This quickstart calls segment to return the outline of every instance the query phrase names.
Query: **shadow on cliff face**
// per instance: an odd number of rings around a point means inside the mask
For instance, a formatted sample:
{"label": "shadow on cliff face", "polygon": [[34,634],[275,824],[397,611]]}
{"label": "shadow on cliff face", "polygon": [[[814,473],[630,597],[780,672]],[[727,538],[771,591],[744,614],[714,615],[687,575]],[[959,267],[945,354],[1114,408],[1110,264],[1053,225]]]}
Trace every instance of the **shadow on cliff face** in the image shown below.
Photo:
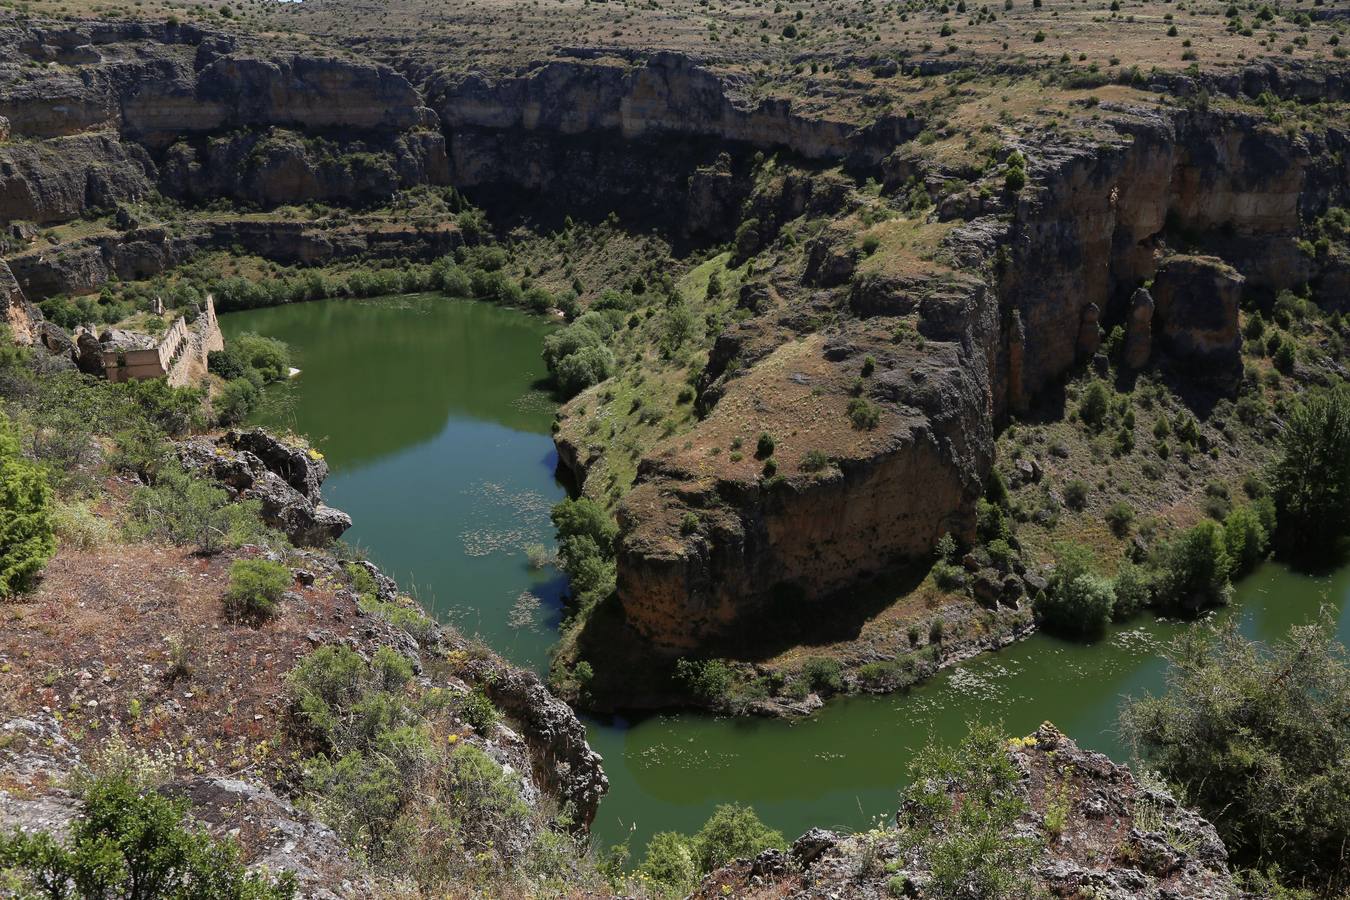
{"label": "shadow on cliff face", "polygon": [[[857,640],[867,622],[896,604],[896,598],[913,594],[930,569],[927,563],[918,562],[866,584],[822,598],[809,598],[805,593],[780,586],[762,612],[744,619],[736,638],[705,642],[693,656],[753,663],[763,662],[793,648],[810,648]],[[603,661],[589,686],[590,699],[587,705],[591,710],[610,711],[680,705],[689,700],[685,692],[673,684],[671,677],[675,658],[657,651],[628,625],[616,594],[599,603],[578,635],[577,658]]]}

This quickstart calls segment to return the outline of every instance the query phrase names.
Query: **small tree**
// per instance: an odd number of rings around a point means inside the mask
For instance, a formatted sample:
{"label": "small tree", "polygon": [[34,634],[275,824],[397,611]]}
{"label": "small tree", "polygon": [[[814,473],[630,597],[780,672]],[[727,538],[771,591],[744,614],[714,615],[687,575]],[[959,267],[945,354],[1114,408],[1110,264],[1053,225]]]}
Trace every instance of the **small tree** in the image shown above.
{"label": "small tree", "polygon": [[1179,535],[1168,544],[1163,553],[1163,581],[1160,598],[1166,606],[1174,610],[1193,613],[1207,606],[1226,603],[1231,592],[1230,576],[1233,570],[1233,562],[1227,551],[1224,529],[1214,520],[1204,520]]}
{"label": "small tree", "polygon": [[1036,600],[1036,610],[1051,630],[1072,636],[1089,637],[1100,634],[1111,619],[1114,606],[1114,593],[1112,583],[1094,573],[1095,561],[1090,549],[1078,544],[1064,542],[1055,545],[1056,566],[1048,587]]}
{"label": "small tree", "polygon": [[1013,828],[1029,807],[1020,789],[1021,775],[1009,757],[1006,740],[997,728],[972,724],[968,735],[959,746],[929,745],[922,750],[910,767],[911,787],[905,792],[901,815],[902,840],[921,846],[930,864],[932,877],[924,896],[943,898],[1013,898],[1032,894],[1028,873],[1039,846],[1034,838],[1015,835]]}
{"label": "small tree", "polygon": [[1277,864],[1284,873],[1323,889],[1326,896],[1337,896],[1350,885],[1350,667],[1345,648],[1334,641],[1335,623],[1328,615],[1319,625],[1293,628],[1285,639],[1270,646],[1243,638],[1235,618],[1214,630],[1194,629],[1183,633],[1166,655],[1170,663],[1166,693],[1129,702],[1122,715],[1122,729],[1144,758],[1184,790],[1185,796],[1213,821],[1235,860],[1260,869]]}
{"label": "small tree", "polygon": [[51,517],[51,491],[45,470],[22,457],[19,444],[7,416],[0,412],[0,597],[26,589],[56,551],[56,544]]}
{"label": "small tree", "polygon": [[1105,421],[1110,405],[1110,390],[1106,384],[1099,380],[1093,380],[1085,390],[1079,404],[1079,415],[1084,424],[1094,430],[1100,430]]}
{"label": "small tree", "polygon": [[184,827],[185,804],[172,801],[153,790],[146,791],[126,778],[111,776],[93,780],[82,792],[82,814],[71,821],[69,838],[62,843],[48,833],[29,834],[17,831],[9,837],[0,836],[0,873],[11,872],[33,893],[20,892],[20,896],[103,898],[212,898],[216,900],[283,900],[295,895],[294,878],[289,872],[275,880],[246,870],[233,843],[214,841],[206,831]]}
{"label": "small tree", "polygon": [[1343,385],[1333,390],[1311,393],[1294,407],[1281,438],[1280,452],[1270,472],[1277,517],[1280,545],[1291,553],[1322,554],[1350,531],[1350,408],[1350,389]]}

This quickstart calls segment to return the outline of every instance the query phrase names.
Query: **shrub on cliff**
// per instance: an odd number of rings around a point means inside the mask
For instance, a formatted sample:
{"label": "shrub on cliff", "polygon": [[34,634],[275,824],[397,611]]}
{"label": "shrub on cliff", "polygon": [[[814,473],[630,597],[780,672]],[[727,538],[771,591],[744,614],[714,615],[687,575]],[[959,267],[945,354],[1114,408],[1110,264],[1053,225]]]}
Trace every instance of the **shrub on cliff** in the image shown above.
{"label": "shrub on cliff", "polygon": [[261,399],[261,393],[256,384],[246,378],[238,378],[225,384],[212,402],[218,423],[227,426],[235,425],[245,420]]}
{"label": "shrub on cliff", "polygon": [[216,900],[282,900],[295,895],[294,878],[289,872],[276,879],[246,870],[232,841],[216,841],[203,829],[184,826],[187,804],[170,800],[155,790],[146,790],[126,777],[110,776],[95,779],[81,789],[81,814],[73,819],[67,836],[61,841],[48,832],[27,833],[17,830],[8,837],[0,835],[0,882],[18,888],[20,896],[79,897],[212,898]]}
{"label": "shrub on cliff", "polygon": [[1278,539],[1282,549],[1292,554],[1319,555],[1331,550],[1336,542],[1350,532],[1350,415],[1350,387],[1341,385],[1332,390],[1311,392],[1294,407],[1281,438],[1280,452],[1271,469],[1270,478],[1278,525]]}
{"label": "shrub on cliff", "polygon": [[660,892],[682,897],[691,892],[696,885],[700,874],[689,839],[684,835],[674,832],[660,832],[653,836],[647,845],[645,857],[635,873],[642,879],[655,885]]}
{"label": "shrub on cliff", "polygon": [[241,620],[260,621],[272,617],[276,612],[283,594],[294,582],[290,572],[284,565],[264,559],[241,559],[232,562],[229,573],[229,584],[223,598],[227,614],[233,618]]}
{"label": "shrub on cliff", "polygon": [[1214,822],[1233,857],[1243,864],[1263,869],[1276,864],[1285,876],[1335,897],[1350,886],[1350,723],[1350,664],[1345,647],[1335,641],[1335,623],[1329,614],[1317,625],[1293,628],[1284,639],[1269,645],[1244,639],[1234,618],[1215,629],[1189,629],[1170,647],[1166,692],[1127,703],[1122,715],[1122,730],[1146,761],[1183,789],[1184,795]]}
{"label": "shrub on cliff", "polygon": [[1111,395],[1110,388],[1102,380],[1094,380],[1086,388],[1079,402],[1078,412],[1080,418],[1086,426],[1093,430],[1101,430],[1109,411]]}
{"label": "shrub on cliff", "polygon": [[52,495],[45,470],[21,455],[19,441],[7,416],[0,412],[0,596],[6,596],[26,589],[57,549],[52,520]]}
{"label": "shrub on cliff", "polygon": [[126,530],[131,539],[159,538],[181,545],[195,545],[204,553],[213,553],[226,546],[236,546],[246,542],[277,542],[279,538],[267,530],[260,520],[260,505],[258,501],[231,502],[226,492],[203,479],[196,478],[174,466],[162,471],[154,485],[138,488],[132,496]]}
{"label": "shrub on cliff", "polygon": [[542,356],[558,390],[565,397],[570,397],[593,385],[610,377],[615,370],[615,359],[603,342],[611,329],[605,317],[588,313],[566,328],[556,331],[545,338]]}
{"label": "shrub on cliff", "polygon": [[618,534],[617,524],[599,504],[588,497],[563,500],[553,508],[551,515],[558,537],[560,567],[569,575],[572,589],[580,606],[587,607],[612,592],[615,578],[614,543]]}
{"label": "shrub on cliff", "polygon": [[769,848],[785,848],[786,842],[782,833],[765,825],[751,807],[737,804],[719,805],[697,834],[688,836],[673,832],[658,833],[649,842],[643,862],[638,868],[637,873],[656,886],[661,894],[682,896],[690,892],[701,876],[736,859],[751,859]]}
{"label": "shrub on cliff", "polygon": [[674,673],[675,681],[696,698],[708,703],[719,703],[726,700],[734,681],[734,674],[724,661],[716,659],[700,660],[682,658],[676,661]]}
{"label": "shrub on cliff", "polygon": [[1028,873],[1039,847],[1035,838],[1015,835],[1013,828],[1029,807],[1020,789],[1021,774],[1008,756],[1007,741],[997,727],[972,725],[966,738],[957,747],[929,743],[910,765],[911,786],[904,793],[900,816],[902,842],[921,846],[931,868],[931,879],[923,894],[937,898],[1012,898],[1034,894]]}
{"label": "shrub on cliff", "polygon": [[247,331],[230,340],[224,350],[212,352],[207,360],[211,371],[228,380],[246,378],[258,386],[287,378],[290,366],[290,349],[283,341]]}

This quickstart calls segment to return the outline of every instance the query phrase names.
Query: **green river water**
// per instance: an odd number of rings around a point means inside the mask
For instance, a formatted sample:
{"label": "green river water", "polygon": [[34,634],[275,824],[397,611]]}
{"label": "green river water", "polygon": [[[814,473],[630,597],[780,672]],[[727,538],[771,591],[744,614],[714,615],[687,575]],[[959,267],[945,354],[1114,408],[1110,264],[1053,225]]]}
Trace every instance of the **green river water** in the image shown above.
{"label": "green river water", "polygon": [[[354,516],[348,536],[441,618],[480,636],[511,660],[543,670],[557,624],[566,583],[555,571],[531,572],[522,549],[529,543],[552,544],[548,508],[564,496],[549,431],[554,406],[538,383],[544,372],[538,350],[550,323],[518,311],[428,295],[358,301],[334,300],[222,315],[226,337],[250,330],[287,340],[301,375],[272,391],[258,421],[308,434],[326,454],[331,468],[324,499]],[[1143,618],[1113,629],[1098,645],[1073,644],[1042,635],[961,665],[903,695],[838,699],[807,721],[734,720],[687,714],[588,722],[592,744],[603,756],[612,786],[593,827],[600,846],[628,840],[638,853],[655,830],[695,830],[719,802],[745,801],[790,838],[811,826],[858,828],[893,812],[906,764],[928,738],[957,739],[971,719],[1001,722],[1010,733],[1024,734],[1048,718],[1086,747],[1129,758],[1114,729],[1121,698],[1160,688],[1165,667],[1158,650],[1186,624]],[[1239,585],[1235,604],[1218,615],[1239,615],[1245,634],[1270,639],[1314,618],[1323,603],[1336,607],[1341,641],[1350,641],[1350,569],[1312,578],[1270,563]]]}

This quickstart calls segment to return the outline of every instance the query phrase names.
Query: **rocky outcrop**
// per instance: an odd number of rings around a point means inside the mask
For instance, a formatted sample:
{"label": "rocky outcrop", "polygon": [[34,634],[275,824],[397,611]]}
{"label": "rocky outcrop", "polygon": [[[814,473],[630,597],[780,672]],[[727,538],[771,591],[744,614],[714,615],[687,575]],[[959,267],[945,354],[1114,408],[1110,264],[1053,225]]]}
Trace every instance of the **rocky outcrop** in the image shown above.
{"label": "rocky outcrop", "polygon": [[0,221],[24,220],[41,224],[70,221],[92,210],[110,210],[120,202],[133,202],[145,198],[152,190],[153,166],[144,150],[133,144],[124,143],[113,133],[100,133],[74,136],[50,141],[13,143],[0,146]]}
{"label": "rocky outcrop", "polygon": [[214,442],[207,439],[191,439],[178,444],[178,457],[185,467],[220,483],[235,499],[259,501],[264,521],[284,532],[294,542],[301,545],[323,545],[337,538],[353,524],[348,514],[323,504],[319,488],[327,473],[327,466],[321,454],[307,447],[290,445],[261,429],[231,431]]}
{"label": "rocky outcrop", "polygon": [[[250,868],[272,872],[291,871],[303,896],[327,900],[374,897],[374,887],[335,832],[265,786],[233,777],[203,776],[169,781],[157,787],[169,796],[190,802],[193,822],[218,837],[232,835],[247,845]],[[78,748],[66,738],[61,723],[44,712],[25,718],[14,718],[0,724],[0,829],[63,834],[81,813],[79,800],[68,786],[85,763]]]}
{"label": "rocky outcrop", "polygon": [[[1079,359],[1085,311],[1096,303],[1105,325],[1125,320],[1133,290],[1157,272],[1158,261],[1170,241],[1185,236],[1237,267],[1252,285],[1271,291],[1303,284],[1311,275],[1309,260],[1296,249],[1304,209],[1321,209],[1346,190],[1345,175],[1330,165],[1327,143],[1343,140],[1333,132],[1296,140],[1244,114],[1143,110],[1134,107],[1110,109],[1117,138],[1090,142],[1045,143],[1022,148],[1031,161],[1032,181],[1020,196],[1009,237],[1010,259],[1000,285],[1001,296],[1018,312],[1023,328],[1017,395],[999,396],[999,407],[1020,408]],[[1006,350],[1000,373],[1009,371],[1011,351]]]}
{"label": "rocky outcrop", "polygon": [[281,129],[265,131],[243,131],[203,142],[177,142],[166,152],[160,167],[160,184],[165,193],[180,199],[197,202],[224,196],[266,207],[312,201],[345,203],[359,206],[384,200],[400,189],[426,184],[439,185],[449,184],[449,166],[444,137],[437,131],[419,131],[396,135],[392,140],[346,142],[336,154],[332,146],[317,143],[298,132]]}
{"label": "rocky outcrop", "polygon": [[588,745],[586,729],[569,706],[550,692],[535,673],[507,665],[496,659],[480,659],[470,664],[476,680],[482,684],[492,702],[518,724],[530,747],[537,780],[559,802],[575,830],[587,831],[594,819],[600,801],[610,786],[602,767],[602,758]]}
{"label": "rocky outcrop", "polygon": [[[321,54],[297,53],[231,36],[175,26],[89,23],[77,26],[0,28],[0,112],[14,135],[30,139],[0,148],[0,220],[63,221],[147,195],[154,184],[167,194],[192,201],[225,197],[266,206],[315,200],[359,205],[386,198],[401,186],[448,183],[448,157],[435,113],[424,106],[420,94],[405,77],[389,67]],[[274,128],[304,131],[310,140],[268,134]],[[60,64],[32,66],[33,60]]]}
{"label": "rocky outcrop", "polygon": [[743,144],[764,149],[783,148],[810,159],[857,159],[876,162],[898,144],[917,134],[923,126],[918,121],[889,115],[864,128],[822,116],[799,114],[787,98],[752,102],[743,94],[744,83],[714,73],[683,54],[657,51],[638,66],[616,61],[559,61],[546,63],[525,74],[490,78],[479,74],[438,76],[427,85],[433,105],[452,132],[468,128],[501,131],[547,132],[562,135],[612,133],[627,141],[661,134],[713,139],[726,144]]}
{"label": "rocky outcrop", "polygon": [[17,280],[6,262],[0,258],[0,300],[4,305],[5,314],[4,323],[9,329],[12,338],[16,343],[31,347],[38,338],[37,327],[42,318],[41,313],[28,302]]}
{"label": "rocky outcrop", "polygon": [[[1167,791],[1143,783],[1127,768],[1100,753],[1084,751],[1047,722],[1026,739],[1012,740],[1009,756],[1021,775],[1017,791],[1027,810],[1008,835],[1036,839],[1039,848],[1026,874],[1037,890],[1052,896],[1090,896],[1125,900],[1168,900],[1234,897],[1240,893],[1229,868],[1227,851],[1212,824],[1181,804]],[[690,900],[712,900],[728,896],[769,896],[809,900],[859,900],[895,896],[923,897],[933,869],[922,840],[907,840],[902,831],[881,829],[849,836],[814,828],[795,841],[787,853],[773,849],[753,859],[738,860],[706,876]],[[1052,805],[1066,801],[1068,806],[1058,833],[1047,833]],[[954,782],[947,789],[959,795],[963,785]],[[897,816],[897,825],[906,821],[903,809]]]}
{"label": "rocky outcrop", "polygon": [[96,292],[112,277],[124,280],[146,279],[180,265],[201,251],[239,247],[264,258],[288,265],[315,265],[352,257],[425,259],[442,256],[464,241],[461,232],[452,224],[425,225],[413,224],[364,226],[358,223],[329,226],[323,223],[227,219],[169,229],[153,227],[78,239],[57,245],[28,251],[9,257],[8,263],[25,292],[36,301],[58,294],[77,295]]}
{"label": "rocky outcrop", "polygon": [[1156,304],[1148,290],[1141,287],[1135,291],[1131,298],[1126,326],[1126,337],[1123,355],[1123,363],[1130,369],[1141,369],[1149,360],[1152,350],[1152,325]]}
{"label": "rocky outcrop", "polygon": [[[920,329],[933,340],[921,349],[892,343],[883,320],[860,324],[827,342],[818,335],[788,342],[724,385],[724,395],[695,431],[656,447],[642,461],[638,483],[619,508],[618,595],[627,621],[646,641],[670,654],[708,648],[710,642],[754,642],[757,625],[823,614],[841,591],[928,553],[943,533],[973,537],[975,504],[992,454],[992,437],[986,346],[994,337],[994,311],[981,284],[968,282],[948,293],[934,292],[924,300]],[[710,448],[743,440],[746,458],[737,463],[714,463]],[[852,383],[866,355],[875,359],[875,371],[861,398],[849,399]],[[761,431],[774,437],[773,462],[749,457]]]}
{"label": "rocky outcrop", "polygon": [[385,66],[335,58],[300,55],[263,55],[243,51],[222,56],[195,72],[178,69],[170,80],[160,77],[133,84],[121,91],[122,129],[127,136],[153,147],[164,146],[188,133],[215,133],[240,128],[280,126],[320,131],[338,129],[401,131],[434,122],[424,109],[417,91],[403,76]]}
{"label": "rocky outcrop", "polygon": [[1192,370],[1198,377],[1229,388],[1234,387],[1241,376],[1241,335],[1238,328],[1238,311],[1245,279],[1229,265],[1214,257],[1192,256],[1171,256],[1159,266],[1152,291],[1156,301],[1156,318],[1159,324],[1159,339],[1171,355]]}

